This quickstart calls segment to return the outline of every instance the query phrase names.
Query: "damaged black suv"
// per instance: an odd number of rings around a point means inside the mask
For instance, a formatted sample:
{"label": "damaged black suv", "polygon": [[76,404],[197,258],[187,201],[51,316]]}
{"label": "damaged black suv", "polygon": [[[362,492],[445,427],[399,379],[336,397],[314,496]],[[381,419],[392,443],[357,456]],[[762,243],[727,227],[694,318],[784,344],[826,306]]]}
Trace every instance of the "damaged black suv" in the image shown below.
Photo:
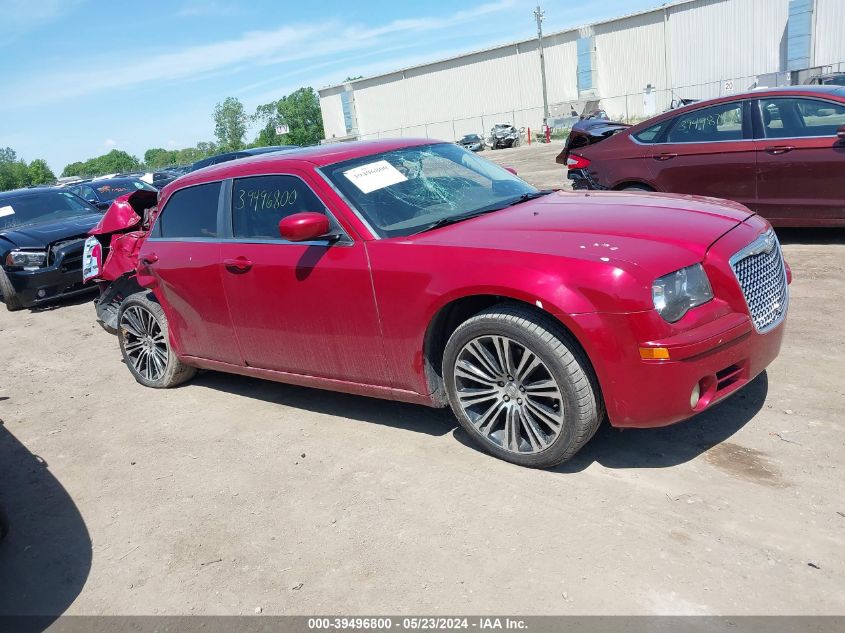
{"label": "damaged black suv", "polygon": [[0,193],[0,294],[8,310],[12,311],[34,306],[52,300],[88,291],[88,287],[83,285],[81,272],[83,247],[88,232],[102,217],[101,211],[73,193],[59,189],[45,188],[31,188]]}

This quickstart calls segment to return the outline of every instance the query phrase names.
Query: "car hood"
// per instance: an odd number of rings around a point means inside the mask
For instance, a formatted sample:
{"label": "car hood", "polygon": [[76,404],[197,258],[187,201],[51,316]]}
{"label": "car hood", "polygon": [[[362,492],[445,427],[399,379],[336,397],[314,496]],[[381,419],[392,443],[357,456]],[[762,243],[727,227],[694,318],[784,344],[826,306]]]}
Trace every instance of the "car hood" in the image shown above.
{"label": "car hood", "polygon": [[59,221],[35,224],[5,229],[0,229],[0,238],[10,243],[14,248],[46,248],[53,242],[87,234],[89,230],[95,226],[102,216],[98,214],[89,214]]}
{"label": "car hood", "polygon": [[703,260],[708,248],[723,235],[751,216],[752,212],[738,203],[695,196],[621,192],[569,192],[561,191],[505,209],[408,238],[413,242],[553,255],[606,262],[623,261],[642,267],[656,277]]}

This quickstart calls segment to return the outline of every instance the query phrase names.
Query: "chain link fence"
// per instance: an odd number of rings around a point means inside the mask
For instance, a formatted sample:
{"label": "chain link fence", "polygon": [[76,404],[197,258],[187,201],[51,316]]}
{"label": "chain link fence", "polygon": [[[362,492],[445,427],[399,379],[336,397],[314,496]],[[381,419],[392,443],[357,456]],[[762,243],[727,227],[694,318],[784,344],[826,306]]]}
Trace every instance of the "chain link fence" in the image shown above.
{"label": "chain link fence", "polygon": [[[684,100],[704,100],[747,91],[756,88],[767,88],[805,81],[811,76],[845,71],[845,61],[796,73],[783,72],[760,75],[751,75],[676,87],[669,89],[648,88],[642,92],[590,99],[576,99],[549,104],[549,122],[553,137],[565,136],[571,127],[587,109],[603,111],[609,119],[630,124],[638,123],[664,111],[682,104]],[[543,111],[542,104],[532,107],[424,123],[416,125],[382,130],[358,135],[359,139],[372,139],[392,137],[423,137],[444,140],[457,140],[467,134],[477,134],[485,139],[489,138],[491,128],[497,124],[511,124],[522,131],[523,142],[527,141],[529,129],[532,141],[542,134]]]}

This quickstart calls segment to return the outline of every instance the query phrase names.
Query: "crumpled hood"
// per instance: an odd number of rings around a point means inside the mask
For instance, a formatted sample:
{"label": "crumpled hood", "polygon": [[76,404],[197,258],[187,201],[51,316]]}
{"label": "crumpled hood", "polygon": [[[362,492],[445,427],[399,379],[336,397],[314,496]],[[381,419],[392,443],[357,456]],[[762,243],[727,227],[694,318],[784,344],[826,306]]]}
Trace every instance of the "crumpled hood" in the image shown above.
{"label": "crumpled hood", "polygon": [[46,248],[52,242],[87,234],[90,229],[95,226],[102,216],[96,213],[58,221],[28,225],[0,230],[0,245],[4,241],[8,242],[13,248]]}
{"label": "crumpled hood", "polygon": [[703,260],[708,248],[723,235],[751,216],[752,212],[738,203],[695,196],[622,192],[571,192],[561,191],[496,212],[409,238],[413,242],[536,253],[607,262],[624,261],[642,267],[656,277]]}

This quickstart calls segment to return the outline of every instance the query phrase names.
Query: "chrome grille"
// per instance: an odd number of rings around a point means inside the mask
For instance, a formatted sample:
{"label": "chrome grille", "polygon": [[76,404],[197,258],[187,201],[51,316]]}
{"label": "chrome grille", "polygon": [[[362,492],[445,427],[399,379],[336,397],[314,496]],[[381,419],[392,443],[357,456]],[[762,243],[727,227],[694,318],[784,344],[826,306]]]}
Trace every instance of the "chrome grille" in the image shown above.
{"label": "chrome grille", "polygon": [[789,298],[785,267],[780,247],[774,231],[770,229],[751,244],[734,255],[730,261],[745,298],[751,318],[757,331],[764,332],[778,325],[786,313]]}

